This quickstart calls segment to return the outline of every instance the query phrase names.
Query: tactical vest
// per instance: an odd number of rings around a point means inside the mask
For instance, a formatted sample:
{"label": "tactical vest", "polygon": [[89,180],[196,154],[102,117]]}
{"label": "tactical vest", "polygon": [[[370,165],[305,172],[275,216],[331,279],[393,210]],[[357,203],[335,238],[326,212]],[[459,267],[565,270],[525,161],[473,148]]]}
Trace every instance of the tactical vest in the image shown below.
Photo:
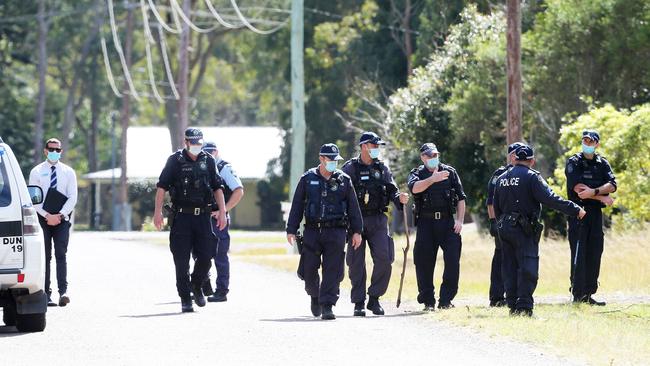
{"label": "tactical vest", "polygon": [[304,176],[306,187],[305,217],[307,224],[313,224],[338,221],[343,222],[347,222],[347,210],[346,191],[347,187],[343,184],[345,181],[342,175],[337,171],[333,173],[329,180],[326,181],[312,169]]}
{"label": "tactical vest", "polygon": [[204,153],[200,154],[195,162],[187,158],[181,150],[177,156],[179,172],[176,179],[173,184],[171,195],[173,205],[180,207],[206,207],[212,204],[214,200],[213,192],[210,186],[210,175],[208,167],[210,156]]}
{"label": "tactical vest", "polygon": [[[228,185],[224,181],[223,187],[224,185],[223,190],[225,201],[227,203],[232,195],[233,192]],[[229,163],[223,160],[221,160],[217,165],[217,169],[220,174],[222,170],[226,165],[229,165]]]}
{"label": "tactical vest", "polygon": [[365,165],[358,159],[353,159],[352,162],[356,171],[356,178],[353,183],[357,196],[361,211],[365,213],[370,212],[385,212],[390,201],[388,195],[386,184],[386,178],[384,175],[384,165],[380,162],[374,162],[370,165]]}
{"label": "tactical vest", "polygon": [[[430,185],[425,191],[415,195],[415,207],[418,214],[430,212],[447,212],[451,214],[454,213],[458,199],[457,194],[451,183],[453,173],[449,170],[441,167],[442,170],[448,170],[450,173],[449,178]],[[428,169],[423,166],[421,166],[417,171],[420,176]]]}

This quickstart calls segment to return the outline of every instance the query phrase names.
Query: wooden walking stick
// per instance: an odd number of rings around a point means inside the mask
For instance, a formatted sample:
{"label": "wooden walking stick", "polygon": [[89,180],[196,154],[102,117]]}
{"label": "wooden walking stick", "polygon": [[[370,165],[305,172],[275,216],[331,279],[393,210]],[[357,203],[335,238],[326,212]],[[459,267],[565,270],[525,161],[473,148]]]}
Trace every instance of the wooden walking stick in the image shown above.
{"label": "wooden walking stick", "polygon": [[401,301],[401,297],[406,268],[407,262],[407,255],[410,247],[410,243],[408,219],[406,205],[404,205],[403,212],[403,218],[405,230],[406,238],[406,247],[403,248],[403,252],[404,256],[399,288],[397,300],[396,307],[399,308]]}

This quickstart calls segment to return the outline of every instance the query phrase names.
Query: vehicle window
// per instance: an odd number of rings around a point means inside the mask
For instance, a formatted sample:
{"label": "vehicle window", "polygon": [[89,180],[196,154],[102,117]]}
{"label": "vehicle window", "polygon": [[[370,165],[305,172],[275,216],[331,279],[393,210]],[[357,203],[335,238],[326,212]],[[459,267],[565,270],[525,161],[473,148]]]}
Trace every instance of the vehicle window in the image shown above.
{"label": "vehicle window", "polygon": [[7,170],[5,166],[5,156],[3,156],[4,152],[3,150],[0,150],[0,207],[7,207],[11,202],[11,192],[9,183],[9,179],[7,174]]}

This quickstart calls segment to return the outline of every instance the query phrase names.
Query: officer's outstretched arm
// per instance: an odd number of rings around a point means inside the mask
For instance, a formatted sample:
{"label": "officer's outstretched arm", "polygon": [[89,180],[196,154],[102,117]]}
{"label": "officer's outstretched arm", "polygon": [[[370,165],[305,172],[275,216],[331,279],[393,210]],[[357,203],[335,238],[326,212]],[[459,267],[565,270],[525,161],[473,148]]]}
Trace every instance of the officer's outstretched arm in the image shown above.
{"label": "officer's outstretched arm", "polygon": [[562,198],[555,194],[542,177],[538,175],[536,180],[534,177],[532,180],[532,192],[535,199],[539,202],[551,208],[559,211],[569,216],[577,216],[581,209],[574,203],[570,201],[562,199]]}

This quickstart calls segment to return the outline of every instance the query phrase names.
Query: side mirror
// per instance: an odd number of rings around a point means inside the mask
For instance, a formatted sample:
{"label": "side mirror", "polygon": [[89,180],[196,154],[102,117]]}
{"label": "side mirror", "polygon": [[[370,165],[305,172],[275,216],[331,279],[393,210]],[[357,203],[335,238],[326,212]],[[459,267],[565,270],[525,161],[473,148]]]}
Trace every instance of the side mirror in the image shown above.
{"label": "side mirror", "polygon": [[37,186],[30,185],[28,188],[29,194],[31,198],[32,204],[37,205],[35,204],[40,204],[42,203],[44,198],[42,197],[44,196],[41,187]]}

